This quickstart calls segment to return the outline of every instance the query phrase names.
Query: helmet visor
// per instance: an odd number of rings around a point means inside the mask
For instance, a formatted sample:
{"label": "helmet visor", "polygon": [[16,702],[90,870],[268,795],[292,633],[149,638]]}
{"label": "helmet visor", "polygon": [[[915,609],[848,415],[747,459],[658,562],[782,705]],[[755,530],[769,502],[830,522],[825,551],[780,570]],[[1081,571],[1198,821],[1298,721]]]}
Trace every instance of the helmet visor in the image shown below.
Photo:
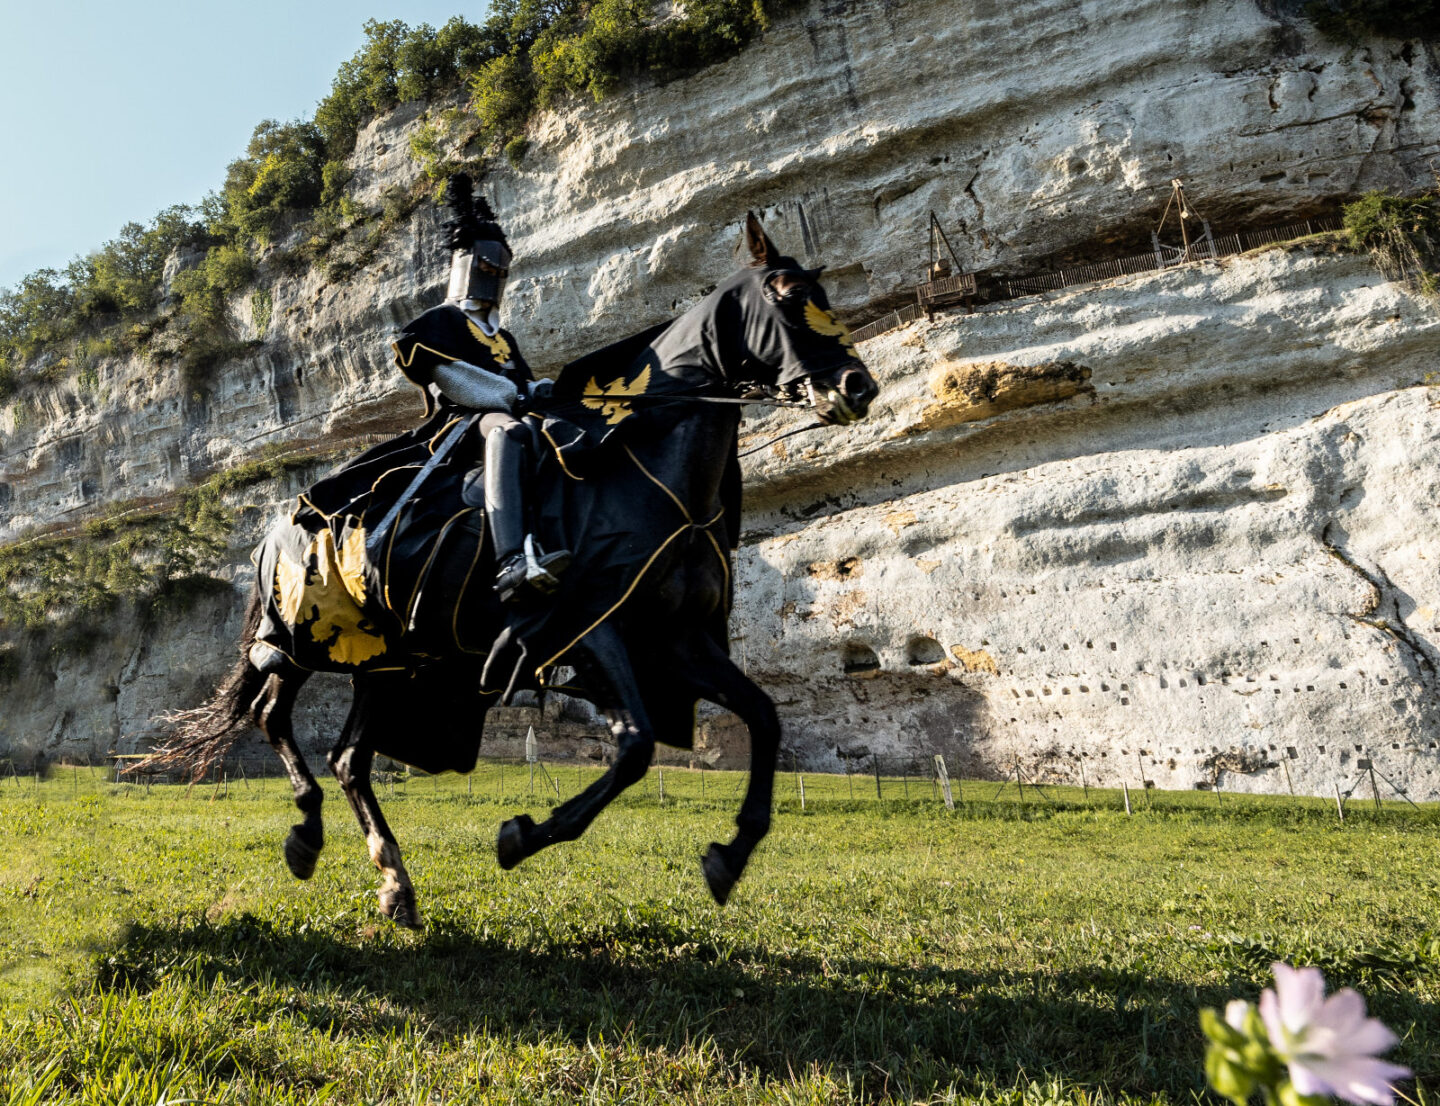
{"label": "helmet visor", "polygon": [[458,250],[452,255],[450,281],[446,298],[456,301],[480,301],[498,305],[502,299],[511,261],[511,253],[502,243],[494,241],[476,241],[471,250]]}

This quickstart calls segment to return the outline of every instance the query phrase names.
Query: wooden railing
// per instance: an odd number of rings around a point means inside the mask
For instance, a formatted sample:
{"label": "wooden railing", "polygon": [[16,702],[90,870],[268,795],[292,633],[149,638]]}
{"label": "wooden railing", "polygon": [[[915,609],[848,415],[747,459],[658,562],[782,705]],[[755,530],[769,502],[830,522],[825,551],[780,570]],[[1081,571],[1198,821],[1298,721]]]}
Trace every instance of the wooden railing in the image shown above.
{"label": "wooden railing", "polygon": [[[1188,251],[1166,245],[1150,252],[1076,267],[995,282],[987,292],[991,300],[1015,299],[1074,286],[1175,267],[1192,262],[1214,260],[1252,250],[1269,244],[1342,229],[1339,216],[1328,216],[1249,232],[1199,239],[1191,244]],[[977,274],[964,273],[917,285],[918,303],[888,314],[854,331],[854,341],[862,342],[897,329],[932,313],[934,309],[976,296],[978,289]]]}

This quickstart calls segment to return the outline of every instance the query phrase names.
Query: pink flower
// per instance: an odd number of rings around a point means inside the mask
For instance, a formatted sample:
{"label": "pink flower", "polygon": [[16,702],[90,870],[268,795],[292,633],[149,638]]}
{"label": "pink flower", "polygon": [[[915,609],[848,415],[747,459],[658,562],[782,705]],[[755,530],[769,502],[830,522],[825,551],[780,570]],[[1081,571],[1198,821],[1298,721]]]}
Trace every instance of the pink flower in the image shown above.
{"label": "pink flower", "polygon": [[1353,1103],[1392,1106],[1395,1097],[1391,1082],[1412,1075],[1409,1069],[1374,1058],[1394,1045],[1398,1038],[1378,1020],[1367,1017],[1363,997],[1347,987],[1326,998],[1323,975],[1317,968],[1294,969],[1278,961],[1272,965],[1276,986],[1262,992],[1258,1009],[1273,1047],[1288,1067],[1291,1082],[1299,1095],[1333,1095]]}

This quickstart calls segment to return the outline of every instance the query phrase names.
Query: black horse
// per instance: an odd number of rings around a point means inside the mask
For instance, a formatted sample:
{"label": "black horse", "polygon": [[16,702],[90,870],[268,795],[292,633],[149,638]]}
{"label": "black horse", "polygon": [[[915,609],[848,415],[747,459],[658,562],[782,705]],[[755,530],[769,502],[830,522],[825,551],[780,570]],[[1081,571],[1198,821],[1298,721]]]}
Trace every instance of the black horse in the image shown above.
{"label": "black horse", "polygon": [[[710,892],[723,905],[769,825],[780,727],[773,703],[729,658],[730,555],[739,533],[738,398],[757,392],[807,398],[820,421],[839,425],[864,416],[878,389],[857,356],[847,330],[832,317],[818,274],[781,255],[751,214],[744,237],[753,262],[672,323],[567,366],[556,385],[553,411],[600,420],[604,439],[584,471],[560,421],[545,419],[544,436],[551,448],[538,479],[551,533],[577,551],[559,597],[516,613],[502,609],[487,586],[466,586],[493,578],[482,526],[472,544],[447,540],[461,509],[429,550],[422,579],[393,589],[411,594],[410,607],[397,607],[398,644],[377,663],[301,664],[257,638],[267,607],[284,582],[264,572],[246,616],[241,662],[208,703],[172,717],[173,737],[151,758],[192,764],[215,759],[253,723],[284,762],[302,818],[285,839],[284,858],[296,878],[312,875],[322,846],[321,791],[294,741],[290,713],[312,667],[355,673],[352,708],[328,760],[367,838],[371,858],[383,875],[379,910],[403,926],[419,925],[414,890],[369,779],[376,752],[430,771],[473,769],[485,715],[502,688],[538,688],[562,664],[576,674],[559,692],[586,697],[604,712],[617,743],[616,757],[602,777],[539,824],[522,814],[503,823],[496,846],[505,870],[552,843],[576,839],[607,804],[647,772],[656,741],[690,748],[697,700],[704,699],[734,712],[748,726],[752,745],[750,779],[731,844],[712,843],[701,862]],[[418,623],[417,607],[437,608],[438,593],[449,637],[439,644]]]}

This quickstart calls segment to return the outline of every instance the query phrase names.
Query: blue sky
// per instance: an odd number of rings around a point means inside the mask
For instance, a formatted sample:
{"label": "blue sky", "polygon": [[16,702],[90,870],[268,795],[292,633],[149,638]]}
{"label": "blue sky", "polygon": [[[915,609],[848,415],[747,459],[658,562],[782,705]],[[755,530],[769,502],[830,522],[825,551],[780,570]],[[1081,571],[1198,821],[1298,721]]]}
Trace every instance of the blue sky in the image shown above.
{"label": "blue sky", "polygon": [[366,19],[399,19],[438,26],[455,13],[479,23],[488,7],[482,0],[253,0],[237,4],[206,0],[103,3],[96,0],[0,0],[0,204],[0,287],[10,287],[35,268],[60,266],[112,238],[126,221],[144,222],[170,203],[193,203],[222,182],[226,165],[242,153],[255,124],[266,118],[310,117],[341,63],[361,47]]}

